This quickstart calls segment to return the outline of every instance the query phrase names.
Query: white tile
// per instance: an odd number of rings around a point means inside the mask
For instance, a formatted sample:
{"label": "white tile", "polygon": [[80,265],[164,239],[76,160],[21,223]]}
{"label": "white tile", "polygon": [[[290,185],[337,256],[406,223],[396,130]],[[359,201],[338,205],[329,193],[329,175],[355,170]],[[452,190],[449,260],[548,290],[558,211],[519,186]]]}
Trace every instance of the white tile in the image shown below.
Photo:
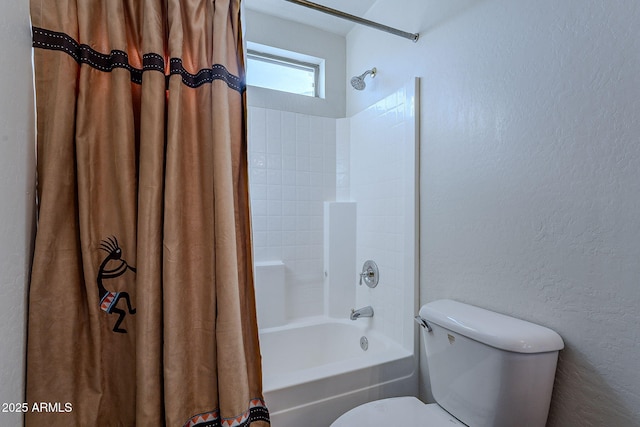
{"label": "white tile", "polygon": [[277,110],[269,109],[265,109],[265,118],[267,133],[267,138],[272,138],[281,139],[281,112]]}
{"label": "white tile", "polygon": [[322,134],[322,133],[324,129],[324,118],[322,117],[314,116],[310,116],[309,121],[309,128],[311,133]]}
{"label": "white tile", "polygon": [[297,202],[289,200],[283,200],[282,205],[282,215],[285,216],[295,216],[297,213]]}
{"label": "white tile", "polygon": [[281,216],[273,215],[269,215],[267,218],[267,231],[272,232],[277,231],[281,231],[282,229],[282,218]]}
{"label": "white tile", "polygon": [[253,152],[249,154],[250,163],[250,167],[254,169],[261,169],[266,167],[266,157],[265,153],[261,152]]}
{"label": "white tile", "polygon": [[330,189],[335,191],[338,185],[337,175],[335,173],[326,173],[326,172],[323,174],[324,178],[324,183],[325,189]]}
{"label": "white tile", "polygon": [[268,259],[268,257],[267,248],[263,247],[259,247],[255,245],[255,241],[254,243],[254,258],[255,262],[260,262],[269,260]]}
{"label": "white tile", "polygon": [[324,190],[322,186],[317,186],[313,187],[308,187],[308,198],[304,200],[323,200]]}
{"label": "white tile", "polygon": [[296,204],[297,208],[296,211],[296,215],[300,217],[305,216],[305,217],[310,215],[311,214],[310,203],[309,201],[300,201]]}
{"label": "white tile", "polygon": [[295,246],[283,246],[282,249],[282,259],[287,262],[289,263],[291,261],[296,259],[297,253],[297,247]]}
{"label": "white tile", "polygon": [[310,230],[315,231],[322,231],[323,229],[323,216],[321,215],[314,215],[309,217],[309,224]]}
{"label": "white tile", "polygon": [[281,218],[282,230],[285,231],[296,231],[297,229],[297,218],[294,216],[284,216]]}
{"label": "white tile", "polygon": [[277,261],[282,260],[282,247],[280,246],[269,246],[269,244],[266,248],[266,256],[268,261]]}
{"label": "white tile", "polygon": [[297,200],[296,193],[296,189],[295,185],[286,185],[286,183],[294,184],[295,174],[290,177],[285,173],[283,171],[283,177],[285,185],[282,186],[282,201],[293,201]]}
{"label": "white tile", "polygon": [[[287,187],[292,186],[294,187],[294,191],[293,194],[295,195],[295,186],[296,172],[293,170],[283,170],[281,175],[282,177],[282,183],[283,187]],[[284,190],[283,193],[283,197],[285,197],[284,194]],[[291,200],[293,199],[288,199]],[[295,200],[295,196],[294,197]]]}
{"label": "white tile", "polygon": [[283,231],[282,234],[282,245],[285,246],[292,246],[296,244],[296,239],[297,233],[294,231]]}
{"label": "white tile", "polygon": [[267,156],[266,165],[268,169],[274,169],[278,170],[282,169],[283,161],[283,156],[279,154],[268,154]]}
{"label": "white tile", "polygon": [[266,110],[262,108],[252,108],[250,114],[251,119],[249,123],[251,129],[252,137],[257,138],[264,138],[266,135]]}
{"label": "white tile", "polygon": [[282,139],[281,142],[282,155],[285,156],[295,156],[296,152],[296,148],[297,144],[295,139]]}
{"label": "white tile", "polygon": [[296,159],[297,159],[295,155],[283,155],[282,158],[282,169],[285,170],[296,170]]}
{"label": "white tile", "polygon": [[252,215],[252,228],[254,231],[267,231],[267,218],[266,216],[258,215]]}
{"label": "white tile", "polygon": [[320,240],[320,244],[313,243],[310,248],[310,256],[315,260],[323,260],[323,256],[324,248],[322,244],[322,233],[320,233],[321,235]]}
{"label": "white tile", "polygon": [[[337,196],[338,190],[335,185],[329,187],[325,186],[323,189],[323,200],[329,201],[333,201],[337,200]],[[341,196],[342,194],[345,198],[340,200],[348,200],[349,198],[349,192],[347,191],[341,190]],[[346,192],[347,196],[344,196]]]}
{"label": "white tile", "polygon": [[301,244],[300,246],[299,244],[299,255],[298,259],[300,260],[304,260],[304,262],[301,262],[300,268],[305,275],[310,269],[309,266],[309,261],[311,251],[310,250],[310,246],[305,244]]}
{"label": "white tile", "polygon": [[278,185],[282,184],[282,172],[278,170],[267,170],[266,174],[267,176],[267,182],[270,186],[274,184]]}
{"label": "white tile", "polygon": [[308,187],[310,184],[310,176],[309,172],[303,172],[299,171],[297,172],[296,173],[296,186],[301,187]]}
{"label": "white tile", "polygon": [[310,215],[319,216],[323,216],[324,212],[323,205],[324,201],[322,200],[313,200],[309,202],[310,206]]}
{"label": "white tile", "polygon": [[296,156],[299,157],[308,157],[310,153],[309,143],[307,139],[307,141],[303,141],[298,139],[297,141],[296,139]]}
{"label": "white tile", "polygon": [[313,117],[306,114],[295,113],[296,128],[300,128],[309,129],[310,127],[310,123]]}
{"label": "white tile", "polygon": [[251,185],[262,185],[267,184],[267,173],[265,169],[252,169],[251,168],[249,176],[250,175],[249,179]]}
{"label": "white tile", "polygon": [[298,231],[296,235],[295,243],[298,247],[302,247],[308,244],[309,244],[309,240],[310,232],[308,231]]}
{"label": "white tile", "polygon": [[295,141],[296,137],[296,114],[291,112],[281,112],[281,136],[283,140],[290,141]]}
{"label": "white tile", "polygon": [[267,186],[267,200],[278,200],[278,201],[282,200],[282,186],[280,185],[269,185],[271,186]]}
{"label": "white tile", "polygon": [[296,218],[296,230],[300,232],[306,231],[310,230],[310,218],[308,217],[303,217],[299,216],[297,217]]}
{"label": "white tile", "polygon": [[262,134],[257,135],[255,131],[252,134],[251,140],[248,144],[248,148],[250,152],[255,153],[262,153],[266,152],[266,135]]}
{"label": "white tile", "polygon": [[310,194],[309,187],[307,186],[296,186],[296,200],[301,201],[311,200],[311,196]]}
{"label": "white tile", "polygon": [[252,183],[250,187],[250,196],[252,200],[266,200],[267,198],[267,186],[263,184],[254,184]]}
{"label": "white tile", "polygon": [[266,242],[267,246],[272,247],[277,247],[282,246],[282,232],[276,231],[269,231],[267,234],[267,240]]}
{"label": "white tile", "polygon": [[258,216],[266,216],[267,214],[267,204],[266,200],[254,200],[252,203],[252,214]]}
{"label": "white tile", "polygon": [[[318,246],[322,248],[323,237],[323,233],[320,231],[311,231],[309,234],[309,244],[314,246]],[[322,251],[319,252],[321,253],[314,253],[316,254],[311,257],[318,258],[322,256]]]}
{"label": "white tile", "polygon": [[266,151],[271,154],[281,154],[282,152],[282,144],[280,139],[279,136],[277,137],[272,136],[267,138],[266,145]]}
{"label": "white tile", "polygon": [[307,156],[297,156],[296,159],[296,170],[299,171],[309,171],[310,169],[310,158]]}
{"label": "white tile", "polygon": [[312,158],[309,158],[309,169],[307,169],[311,172],[323,172],[324,168],[324,160],[322,157]]}
{"label": "white tile", "polygon": [[[312,187],[322,187],[324,184],[324,174],[319,172],[310,172],[308,173],[309,177],[309,185]],[[317,199],[322,199],[321,195],[320,197],[317,197]]]}
{"label": "white tile", "polygon": [[257,231],[253,233],[253,242],[256,247],[266,247],[267,239],[267,232],[259,232]]}
{"label": "white tile", "polygon": [[318,146],[322,150],[324,146],[324,134],[322,130],[318,131],[310,130],[309,137],[309,145],[312,146]]}
{"label": "white tile", "polygon": [[279,201],[274,201],[268,200],[267,203],[267,215],[270,217],[281,217],[282,215],[282,202],[278,200]]}

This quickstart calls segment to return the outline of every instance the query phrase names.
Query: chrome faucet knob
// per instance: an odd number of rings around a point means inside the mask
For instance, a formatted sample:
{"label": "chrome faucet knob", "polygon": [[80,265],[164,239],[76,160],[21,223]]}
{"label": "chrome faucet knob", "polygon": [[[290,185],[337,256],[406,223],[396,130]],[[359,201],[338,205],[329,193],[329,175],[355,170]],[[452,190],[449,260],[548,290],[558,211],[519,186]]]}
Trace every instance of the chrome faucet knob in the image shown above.
{"label": "chrome faucet knob", "polygon": [[359,285],[362,285],[364,279],[364,283],[371,288],[373,288],[377,286],[379,279],[379,271],[377,266],[375,262],[371,260],[367,260],[362,267],[362,272],[358,275],[360,275]]}
{"label": "chrome faucet knob", "polygon": [[360,273],[360,276],[359,285],[362,285],[363,279],[363,278],[368,279],[366,278],[371,278],[375,277],[375,273],[372,268],[368,268],[367,270]]}

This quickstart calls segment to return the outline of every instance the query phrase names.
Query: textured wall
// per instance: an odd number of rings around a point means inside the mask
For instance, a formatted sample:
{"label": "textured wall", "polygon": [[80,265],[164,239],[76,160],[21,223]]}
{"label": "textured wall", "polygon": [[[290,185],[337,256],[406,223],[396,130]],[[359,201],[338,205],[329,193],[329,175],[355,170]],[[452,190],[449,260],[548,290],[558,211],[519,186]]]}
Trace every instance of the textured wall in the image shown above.
{"label": "textured wall", "polygon": [[364,92],[348,91],[347,108],[349,115],[388,95],[410,76],[421,76],[421,304],[444,296],[503,312],[551,327],[563,336],[567,348],[562,351],[548,426],[564,427],[640,426],[640,148],[640,39],[637,34],[640,6],[635,0],[608,2],[592,0],[538,1],[489,0],[466,1],[379,0],[365,17],[422,34],[417,44],[360,26],[347,36],[348,76],[376,65],[379,73]]}
{"label": "textured wall", "polygon": [[[35,167],[34,162],[33,100],[31,78],[31,58],[28,1],[22,0],[11,2],[4,2],[0,16],[0,56],[3,64],[0,70],[0,294],[0,380],[0,404],[22,402],[24,398],[25,304],[30,257],[33,216]],[[18,426],[22,424],[22,414],[0,412],[0,426]]]}

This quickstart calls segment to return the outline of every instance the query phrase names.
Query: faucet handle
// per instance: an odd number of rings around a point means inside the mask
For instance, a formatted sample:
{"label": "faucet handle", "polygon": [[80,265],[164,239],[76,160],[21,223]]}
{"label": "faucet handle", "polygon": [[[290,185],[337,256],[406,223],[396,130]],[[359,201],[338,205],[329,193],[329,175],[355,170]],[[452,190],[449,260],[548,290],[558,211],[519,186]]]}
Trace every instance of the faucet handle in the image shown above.
{"label": "faucet handle", "polygon": [[364,284],[365,282],[371,289],[377,286],[379,279],[379,271],[377,266],[375,262],[371,260],[367,260],[362,267],[362,272],[358,275],[360,276],[359,285],[362,285],[364,278]]}
{"label": "faucet handle", "polygon": [[371,269],[367,269],[366,271],[362,271],[359,275],[360,276],[359,285],[362,285],[363,281],[363,278],[365,278],[365,280],[375,277],[375,272]]}

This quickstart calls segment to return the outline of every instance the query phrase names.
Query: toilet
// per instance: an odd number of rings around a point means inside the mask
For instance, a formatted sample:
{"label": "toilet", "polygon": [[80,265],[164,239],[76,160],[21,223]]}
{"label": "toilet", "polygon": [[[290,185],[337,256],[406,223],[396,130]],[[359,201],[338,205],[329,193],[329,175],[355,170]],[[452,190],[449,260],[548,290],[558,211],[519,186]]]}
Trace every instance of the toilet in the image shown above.
{"label": "toilet", "polygon": [[422,306],[416,319],[422,326],[431,389],[436,403],[426,404],[414,397],[400,397],[378,400],[361,405],[345,413],[332,423],[330,427],[385,427],[408,426],[431,427],[545,427],[547,419],[559,351],[565,347],[562,338],[551,329],[522,320],[452,300],[437,300]]}

